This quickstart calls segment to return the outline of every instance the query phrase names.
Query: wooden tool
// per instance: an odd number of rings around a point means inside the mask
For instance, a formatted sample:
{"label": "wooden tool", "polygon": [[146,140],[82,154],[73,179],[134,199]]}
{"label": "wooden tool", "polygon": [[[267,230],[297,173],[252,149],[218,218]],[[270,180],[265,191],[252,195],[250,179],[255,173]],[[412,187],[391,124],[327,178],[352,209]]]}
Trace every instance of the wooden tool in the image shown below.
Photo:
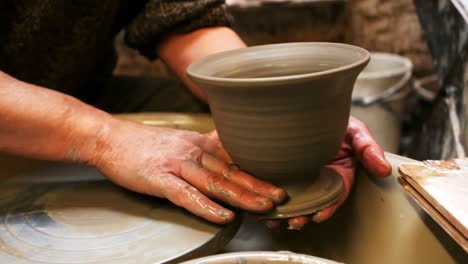
{"label": "wooden tool", "polygon": [[456,159],[447,161],[431,160],[409,164],[404,164],[399,166],[399,171],[401,175],[399,179],[400,184],[405,188],[418,204],[442,226],[444,230],[468,252],[468,159]]}

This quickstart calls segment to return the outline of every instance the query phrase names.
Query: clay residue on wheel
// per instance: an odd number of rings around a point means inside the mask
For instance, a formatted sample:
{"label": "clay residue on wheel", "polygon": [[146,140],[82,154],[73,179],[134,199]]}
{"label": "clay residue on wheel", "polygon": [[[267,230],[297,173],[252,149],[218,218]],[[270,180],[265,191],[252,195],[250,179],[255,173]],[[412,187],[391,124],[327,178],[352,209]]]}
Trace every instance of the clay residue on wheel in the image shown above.
{"label": "clay residue on wheel", "polygon": [[49,216],[57,222],[80,231],[98,235],[113,234],[120,231],[124,231],[130,227],[136,222],[142,220],[148,214],[151,209],[151,205],[129,195],[125,195],[122,190],[110,183],[104,182],[97,184],[85,184],[63,188],[57,190],[48,194],[44,197],[46,202],[46,210]]}
{"label": "clay residue on wheel", "polygon": [[16,257],[20,259],[24,259],[25,257],[22,255],[23,254],[14,248],[10,246],[4,241],[0,239],[0,251]]}

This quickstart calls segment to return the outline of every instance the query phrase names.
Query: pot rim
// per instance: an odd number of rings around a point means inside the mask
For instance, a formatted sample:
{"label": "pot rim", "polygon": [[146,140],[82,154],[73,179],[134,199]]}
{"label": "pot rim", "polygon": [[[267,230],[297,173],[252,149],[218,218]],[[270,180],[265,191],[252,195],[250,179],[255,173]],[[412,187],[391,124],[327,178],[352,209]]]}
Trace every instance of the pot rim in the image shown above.
{"label": "pot rim", "polygon": [[[319,78],[320,77],[325,77],[332,74],[352,69],[367,64],[370,60],[370,52],[362,48],[344,43],[324,42],[289,42],[291,43],[271,44],[254,46],[227,51],[206,56],[196,61],[189,65],[186,71],[187,76],[193,80],[207,84],[215,84],[219,86],[260,85],[276,85]],[[204,64],[224,58],[226,56],[231,56],[249,51],[261,50],[276,47],[283,47],[285,46],[289,46],[289,48],[297,48],[305,46],[332,47],[339,47],[362,53],[364,56],[355,62],[342,66],[323,71],[292,75],[273,77],[244,78],[215,77],[198,74],[196,68],[200,67]]]}

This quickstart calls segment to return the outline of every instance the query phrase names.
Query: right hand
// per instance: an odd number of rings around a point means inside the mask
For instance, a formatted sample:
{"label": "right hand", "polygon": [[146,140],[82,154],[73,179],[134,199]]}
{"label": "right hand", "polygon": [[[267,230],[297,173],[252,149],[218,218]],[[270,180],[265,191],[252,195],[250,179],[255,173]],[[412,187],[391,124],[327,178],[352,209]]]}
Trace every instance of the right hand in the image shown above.
{"label": "right hand", "polygon": [[234,213],[212,200],[214,199],[251,212],[259,213],[271,210],[275,204],[283,201],[286,197],[285,191],[270,184],[259,180],[235,167],[220,142],[215,131],[205,136],[199,133],[173,129],[146,126],[138,123],[122,120],[114,120],[105,133],[101,133],[102,145],[88,162],[96,167],[111,180],[117,184],[133,191],[166,199],[211,222],[222,224],[230,222],[234,219]]}

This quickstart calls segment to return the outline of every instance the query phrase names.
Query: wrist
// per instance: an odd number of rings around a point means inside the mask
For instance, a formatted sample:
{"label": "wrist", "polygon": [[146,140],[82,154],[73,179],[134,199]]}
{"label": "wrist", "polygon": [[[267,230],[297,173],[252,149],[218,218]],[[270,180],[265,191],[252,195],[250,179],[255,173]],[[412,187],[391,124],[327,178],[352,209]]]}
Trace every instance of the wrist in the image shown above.
{"label": "wrist", "polygon": [[172,35],[165,39],[157,48],[157,52],[159,56],[172,70],[185,85],[197,96],[203,100],[206,100],[203,90],[189,80],[185,72],[188,66],[195,61],[203,57],[217,53],[230,50],[242,48],[246,47],[246,45],[238,35],[232,29],[225,27],[211,27],[197,30],[189,33]]}
{"label": "wrist", "polygon": [[20,81],[0,71],[0,113],[0,124],[0,150],[22,156],[46,160],[91,163],[99,152],[105,147],[113,117],[70,96],[42,87]]}
{"label": "wrist", "polygon": [[65,156],[65,160],[75,162],[84,163],[95,167],[99,161],[102,154],[104,152],[109,148],[109,139],[112,129],[117,120],[109,114],[94,108],[88,107],[92,109],[86,109],[78,114],[74,117],[69,118],[68,121],[73,128],[69,134],[70,142],[68,149]]}

